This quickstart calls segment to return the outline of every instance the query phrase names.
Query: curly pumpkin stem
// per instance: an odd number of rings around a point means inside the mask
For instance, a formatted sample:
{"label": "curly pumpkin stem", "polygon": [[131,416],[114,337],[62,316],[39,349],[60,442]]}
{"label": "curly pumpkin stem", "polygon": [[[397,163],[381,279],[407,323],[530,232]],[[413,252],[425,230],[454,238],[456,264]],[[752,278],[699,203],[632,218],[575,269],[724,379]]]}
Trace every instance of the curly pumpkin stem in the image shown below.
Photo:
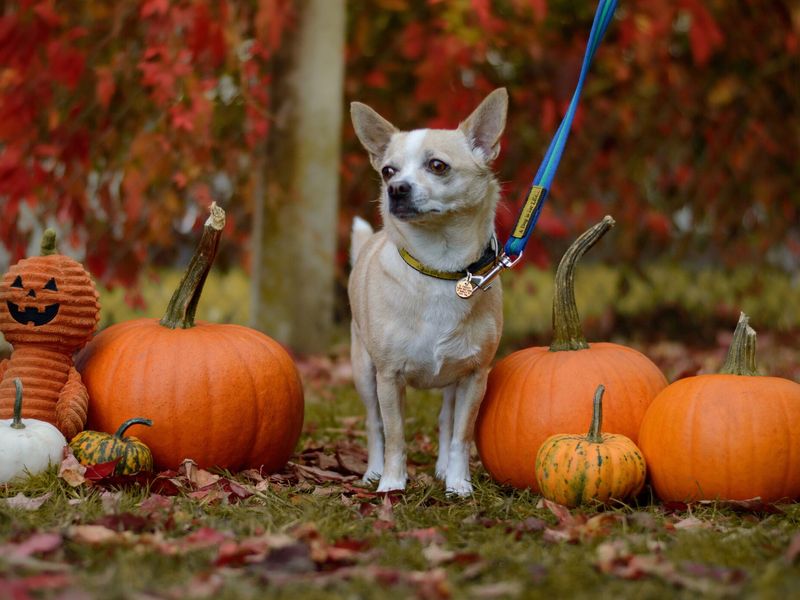
{"label": "curly pumpkin stem", "polygon": [[162,326],[172,329],[180,328],[187,329],[194,326],[195,315],[203,287],[216,255],[221,234],[226,220],[225,211],[214,202],[210,208],[210,215],[205,224],[201,239],[178,287],[173,294],[170,300],[166,311],[160,322]]}
{"label": "curly pumpkin stem", "polygon": [[15,398],[12,421],[10,427],[16,429],[25,429],[26,427],[21,419],[23,388],[20,378],[16,378],[13,380],[15,387]]}
{"label": "curly pumpkin stem", "polygon": [[137,418],[132,418],[122,423],[118,429],[114,434],[113,437],[119,439],[124,439],[124,434],[127,429],[136,424],[147,425],[145,426],[151,427],[153,423],[151,419],[140,417],[135,417]]}
{"label": "curly pumpkin stem", "polygon": [[725,362],[720,371],[721,374],[729,374],[747,376],[755,376],[759,375],[756,365],[756,339],[757,335],[754,329],[749,326],[749,318],[745,313],[741,312]]}
{"label": "curly pumpkin stem", "polygon": [[601,431],[602,421],[602,400],[605,390],[604,385],[600,384],[597,388],[594,396],[593,405],[593,410],[592,419],[587,437],[588,441],[592,443],[601,443],[603,440]]}
{"label": "curly pumpkin stem", "polygon": [[44,231],[40,246],[40,251],[42,256],[52,255],[57,253],[56,246],[56,233],[53,229],[49,228]]}
{"label": "curly pumpkin stem", "polygon": [[554,334],[553,340],[550,346],[550,351],[580,350],[590,348],[583,334],[575,300],[574,289],[574,282],[575,270],[578,260],[615,225],[614,219],[607,215],[603,220],[582,234],[568,249],[562,258],[556,271],[555,280],[552,319]]}

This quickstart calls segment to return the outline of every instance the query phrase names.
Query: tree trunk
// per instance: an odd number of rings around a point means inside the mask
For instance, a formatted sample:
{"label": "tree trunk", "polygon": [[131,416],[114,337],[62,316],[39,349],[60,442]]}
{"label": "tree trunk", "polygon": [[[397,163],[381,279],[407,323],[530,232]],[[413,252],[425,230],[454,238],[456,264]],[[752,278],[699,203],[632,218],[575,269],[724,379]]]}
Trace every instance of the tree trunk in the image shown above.
{"label": "tree trunk", "polygon": [[256,175],[251,308],[251,324],[300,353],[317,352],[326,350],[333,323],[334,278],[339,181],[340,137],[343,108],[343,87],[345,40],[345,0],[305,0],[298,3],[296,27],[285,33],[283,48],[276,61],[272,92],[275,121],[268,140],[263,176]]}

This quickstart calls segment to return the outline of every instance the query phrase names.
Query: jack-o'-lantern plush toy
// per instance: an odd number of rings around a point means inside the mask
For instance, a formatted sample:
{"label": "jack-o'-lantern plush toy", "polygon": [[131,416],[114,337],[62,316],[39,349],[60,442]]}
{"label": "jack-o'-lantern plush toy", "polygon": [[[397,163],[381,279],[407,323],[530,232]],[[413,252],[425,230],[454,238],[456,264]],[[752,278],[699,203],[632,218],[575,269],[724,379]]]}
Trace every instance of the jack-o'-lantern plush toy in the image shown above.
{"label": "jack-o'-lantern plush toy", "polygon": [[0,361],[0,419],[12,418],[15,396],[14,378],[21,378],[26,394],[23,417],[49,422],[56,426],[68,440],[84,428],[87,416],[88,394],[79,374],[73,365],[73,355],[89,341],[96,329],[99,318],[99,296],[91,277],[81,264],[69,257],[55,252],[55,232],[47,229],[42,240],[42,255],[21,260],[10,268],[0,282],[0,331],[14,348],[10,358]]}

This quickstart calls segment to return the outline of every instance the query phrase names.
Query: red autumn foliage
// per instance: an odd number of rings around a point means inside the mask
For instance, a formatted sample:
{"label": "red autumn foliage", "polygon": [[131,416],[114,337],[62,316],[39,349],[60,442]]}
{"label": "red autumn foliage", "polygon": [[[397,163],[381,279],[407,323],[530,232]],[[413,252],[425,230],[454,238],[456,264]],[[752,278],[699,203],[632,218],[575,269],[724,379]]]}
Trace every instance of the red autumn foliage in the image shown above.
{"label": "red autumn foliage", "polygon": [[[234,225],[219,265],[242,259],[251,220],[254,171],[271,130],[271,58],[296,20],[297,4],[291,1],[123,0],[111,3],[58,3],[53,0],[12,0],[0,15],[0,240],[15,262],[45,225],[59,223],[67,250],[83,258],[96,276],[106,282],[132,284],[144,263],[169,264],[211,197],[225,203]],[[730,264],[755,255],[788,269],[799,264],[800,206],[795,199],[800,182],[795,162],[799,152],[796,72],[800,63],[800,32],[789,2],[781,0],[762,11],[756,2],[657,1],[622,4],[598,53],[552,193],[527,256],[541,265],[560,253],[560,244],[604,213],[618,219],[616,260],[634,262],[664,255],[680,258],[702,257]],[[507,196],[498,221],[505,235],[573,90],[595,4],[560,0],[473,0],[466,2],[378,0],[370,3],[349,3],[346,98],[368,102],[400,126],[454,126],[490,89],[504,84],[511,93],[510,119],[498,168]],[[346,119],[343,134],[342,236],[353,213],[374,219],[376,179]]]}

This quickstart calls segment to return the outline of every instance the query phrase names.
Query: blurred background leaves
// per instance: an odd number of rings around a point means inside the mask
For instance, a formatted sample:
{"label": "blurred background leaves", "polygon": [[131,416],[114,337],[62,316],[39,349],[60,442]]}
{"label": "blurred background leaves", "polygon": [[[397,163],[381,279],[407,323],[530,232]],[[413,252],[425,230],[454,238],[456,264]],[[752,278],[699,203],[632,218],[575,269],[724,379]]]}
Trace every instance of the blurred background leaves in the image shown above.
{"label": "blurred background leaves", "polygon": [[[528,266],[549,270],[573,237],[608,212],[619,222],[615,231],[594,251],[593,288],[586,311],[599,336],[616,327],[638,331],[658,315],[663,322],[644,333],[681,335],[675,321],[698,323],[734,322],[740,308],[749,306],[755,321],[785,331],[798,327],[800,244],[800,7],[790,1],[654,0],[644,3],[622,3],[598,53],[552,193],[527,252]],[[16,0],[3,4],[0,31],[0,268],[34,251],[44,226],[58,227],[64,251],[83,260],[98,280],[115,291],[109,298],[143,310],[153,276],[185,263],[210,200],[220,201],[231,216],[218,267],[249,271],[251,228],[256,203],[263,203],[268,215],[281,207],[260,196],[255,182],[275,120],[276,56],[303,15],[305,3],[288,0],[120,0],[113,3]],[[501,236],[506,233],[573,91],[595,3],[560,0],[371,0],[347,3],[344,99],[367,102],[400,127],[453,127],[493,88],[506,85],[511,97],[509,122],[497,168],[506,195],[497,217]],[[336,315],[345,321],[346,252],[351,218],[358,213],[377,224],[377,179],[346,118],[342,129],[341,189],[336,262]],[[546,330],[549,321],[548,272],[516,272],[505,277],[514,311],[508,317],[508,335],[517,340]],[[216,305],[217,312],[240,319],[246,291],[236,292],[235,310]],[[115,307],[107,315],[126,315],[127,308]]]}

